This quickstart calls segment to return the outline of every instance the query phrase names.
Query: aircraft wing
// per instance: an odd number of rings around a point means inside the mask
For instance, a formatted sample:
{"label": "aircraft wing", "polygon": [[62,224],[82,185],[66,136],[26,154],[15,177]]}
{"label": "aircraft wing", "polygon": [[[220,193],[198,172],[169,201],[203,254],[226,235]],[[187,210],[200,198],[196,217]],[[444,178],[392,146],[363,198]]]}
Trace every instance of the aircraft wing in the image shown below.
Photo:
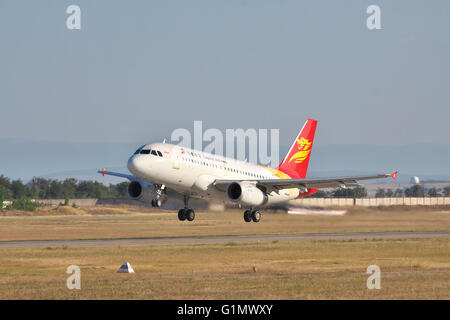
{"label": "aircraft wing", "polygon": [[132,175],[130,175],[119,173],[109,171],[105,170],[98,170],[97,172],[103,175],[109,175],[124,178],[131,180],[129,181],[138,180],[142,180]]}
{"label": "aircraft wing", "polygon": [[373,179],[386,178],[391,176],[395,179],[396,172],[393,174],[382,174],[367,176],[340,177],[336,178],[326,178],[304,179],[281,179],[249,180],[216,180],[214,183],[218,189],[224,190],[233,182],[247,181],[251,183],[255,183],[257,186],[265,188],[267,193],[284,189],[295,188],[304,188],[308,189],[317,188],[317,189],[338,187],[350,187],[357,186],[359,180],[369,180]]}

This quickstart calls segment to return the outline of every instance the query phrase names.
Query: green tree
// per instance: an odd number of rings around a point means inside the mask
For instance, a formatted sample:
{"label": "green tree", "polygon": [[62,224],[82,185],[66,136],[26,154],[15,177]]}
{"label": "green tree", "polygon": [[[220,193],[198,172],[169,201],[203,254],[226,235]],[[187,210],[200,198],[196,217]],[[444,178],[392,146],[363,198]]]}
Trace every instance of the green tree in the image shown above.
{"label": "green tree", "polygon": [[333,197],[340,198],[362,198],[367,196],[367,191],[364,187],[360,186],[358,186],[358,187],[346,189],[340,188],[335,190],[332,194]]}
{"label": "green tree", "polygon": [[334,190],[333,194],[332,192],[332,197],[337,198],[352,198],[353,196],[353,192],[350,190],[352,189],[337,188],[339,189]]}
{"label": "green tree", "polygon": [[358,186],[353,189],[354,194],[354,198],[362,198],[367,197],[367,192],[366,188],[365,188],[361,186]]}
{"label": "green tree", "polygon": [[381,188],[378,188],[375,195],[376,198],[382,198],[386,196],[386,192],[385,189]]}
{"label": "green tree", "polygon": [[424,187],[421,185],[415,185],[411,187],[406,189],[405,192],[405,196],[408,197],[424,197],[425,193],[424,191]]}
{"label": "green tree", "polygon": [[28,195],[28,191],[26,187],[22,182],[21,180],[13,180],[11,184],[11,189],[13,194],[13,198],[15,199],[19,199],[24,197]]}
{"label": "green tree", "polygon": [[12,204],[7,207],[7,209],[12,210],[35,211],[38,206],[38,203],[31,201],[32,200],[26,197],[22,197],[19,199],[15,199],[12,203]]}
{"label": "green tree", "polygon": [[128,190],[129,182],[123,182],[115,185],[116,190],[117,190],[119,198],[120,197],[127,197],[128,195]]}
{"label": "green tree", "polygon": [[306,197],[315,198],[326,198],[330,196],[331,195],[327,192],[322,190],[318,190],[317,192],[311,195],[310,195]]}
{"label": "green tree", "polygon": [[413,197],[424,197],[425,195],[424,187],[421,185],[414,185],[412,188],[412,193]]}
{"label": "green tree", "polygon": [[394,193],[394,196],[397,197],[402,197],[403,195],[403,190],[399,188],[397,188]]}
{"label": "green tree", "polygon": [[62,197],[67,198],[74,198],[77,185],[77,180],[73,178],[68,178],[70,179],[66,179],[62,182],[60,190]]}
{"label": "green tree", "polygon": [[49,191],[48,196],[51,198],[55,199],[64,198],[63,195],[62,190],[61,183],[56,180],[51,180],[49,186]]}
{"label": "green tree", "polygon": [[394,194],[393,190],[389,188],[389,189],[386,190],[386,197],[390,197],[389,198],[393,196]]}
{"label": "green tree", "polygon": [[3,187],[0,187],[0,212],[3,212],[4,195]]}
{"label": "green tree", "polygon": [[438,193],[436,189],[437,188],[430,188],[427,193],[429,195],[427,196],[434,197],[438,197]]}
{"label": "green tree", "polygon": [[445,196],[450,196],[450,186],[446,186],[444,189],[444,191],[443,191]]}
{"label": "green tree", "polygon": [[0,188],[2,188],[4,193],[4,198],[7,199],[11,199],[13,196],[11,188],[11,184],[9,178],[6,177],[2,175],[0,175]]}
{"label": "green tree", "polygon": [[115,185],[111,184],[107,186],[101,183],[92,181],[78,181],[73,178],[69,178],[62,181],[33,177],[27,184],[23,184],[21,180],[16,180],[12,181],[6,177],[0,174],[0,186],[3,190],[4,199],[20,199],[26,197],[36,199],[48,199],[92,198],[104,198],[127,197],[128,182],[123,182]]}
{"label": "green tree", "polygon": [[44,199],[49,198],[49,191],[50,187],[49,184],[49,180],[43,178],[33,177],[27,185],[28,190],[29,188],[30,196],[33,198],[38,199],[36,198]]}
{"label": "green tree", "polygon": [[106,186],[96,181],[95,182],[91,181],[82,181],[78,184],[76,192],[77,198],[113,198],[114,196],[109,192],[109,188]]}

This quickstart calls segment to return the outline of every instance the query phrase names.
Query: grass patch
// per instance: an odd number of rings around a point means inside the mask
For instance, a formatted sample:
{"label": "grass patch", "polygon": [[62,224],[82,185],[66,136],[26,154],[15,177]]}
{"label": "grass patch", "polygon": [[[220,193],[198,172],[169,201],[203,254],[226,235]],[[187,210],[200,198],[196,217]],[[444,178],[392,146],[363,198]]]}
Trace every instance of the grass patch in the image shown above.
{"label": "grass patch", "polygon": [[[98,239],[199,236],[207,236],[273,234],[370,232],[399,231],[450,231],[450,212],[423,211],[419,208],[414,211],[381,211],[362,208],[360,213],[342,216],[310,216],[264,213],[261,222],[249,224],[243,222],[241,211],[233,210],[224,213],[202,212],[196,212],[196,220],[188,224],[178,221],[176,212],[157,210],[159,209],[127,206],[98,206],[78,208],[61,207],[56,210],[63,216],[0,217],[0,241],[15,240]],[[40,215],[39,210],[35,213],[26,213]]]}
{"label": "grass patch", "polygon": [[[25,249],[0,249],[0,299],[450,299],[448,284],[450,280],[450,260],[448,238],[411,239],[376,241],[333,242],[315,241],[268,243],[252,243],[241,246],[206,245],[198,246],[157,246],[110,248],[73,248],[69,250]],[[68,276],[65,272],[67,267],[73,264],[81,268],[82,287],[80,291],[67,289],[65,284]],[[370,290],[366,289],[367,267],[374,264],[381,267],[382,290]],[[117,275],[117,270],[124,261],[129,261],[137,274],[131,275]]]}

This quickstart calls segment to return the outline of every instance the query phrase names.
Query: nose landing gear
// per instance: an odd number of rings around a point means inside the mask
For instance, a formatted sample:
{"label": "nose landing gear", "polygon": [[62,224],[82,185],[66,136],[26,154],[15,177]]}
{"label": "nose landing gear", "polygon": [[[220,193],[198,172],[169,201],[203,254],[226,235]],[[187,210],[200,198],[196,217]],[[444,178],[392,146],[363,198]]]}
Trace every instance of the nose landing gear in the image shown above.
{"label": "nose landing gear", "polygon": [[188,196],[184,196],[184,208],[180,209],[178,212],[178,219],[181,221],[187,220],[189,221],[193,221],[195,218],[195,212],[193,209],[189,208],[188,207],[188,201],[189,197]]}
{"label": "nose landing gear", "polygon": [[250,210],[245,210],[244,215],[244,221],[247,222],[251,222],[251,221],[255,222],[259,222],[261,218],[261,214],[260,211],[252,209]]}
{"label": "nose landing gear", "polygon": [[158,198],[153,200],[152,199],[151,205],[152,203],[152,207],[158,207],[158,208],[162,206],[163,204],[163,203],[162,199]]}

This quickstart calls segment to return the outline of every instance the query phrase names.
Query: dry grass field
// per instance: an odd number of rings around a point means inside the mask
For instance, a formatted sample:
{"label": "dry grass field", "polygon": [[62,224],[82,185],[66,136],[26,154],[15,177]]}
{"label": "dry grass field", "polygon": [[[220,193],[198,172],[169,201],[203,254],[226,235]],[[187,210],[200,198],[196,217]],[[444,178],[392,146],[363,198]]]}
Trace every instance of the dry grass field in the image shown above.
{"label": "dry grass field", "polygon": [[244,223],[241,210],[231,210],[224,212],[196,212],[196,219],[192,222],[179,222],[175,211],[163,211],[150,208],[127,206],[97,206],[76,209],[68,207],[62,207],[54,209],[44,209],[40,212],[34,213],[32,217],[24,216],[20,212],[12,213],[8,216],[0,216],[0,241],[13,240],[93,239],[163,237],[184,236],[260,234],[326,233],[401,231],[450,231],[450,208],[376,208],[372,209],[364,208],[351,208],[345,216],[308,216],[267,213],[264,212],[260,223]]}
{"label": "dry grass field", "polygon": [[[406,237],[402,239],[312,240],[292,242],[231,243],[204,245],[166,245],[96,248],[55,247],[24,249],[0,249],[0,299],[450,299],[450,245],[448,237],[438,238],[414,239]],[[198,212],[195,222],[178,222],[175,212],[163,212],[149,208],[122,206],[98,206],[86,208],[45,208],[31,217],[19,212],[12,212],[0,217],[0,241],[40,239],[98,239],[181,236],[260,234],[325,233],[400,231],[450,231],[450,208],[351,208],[345,216],[307,216],[265,213],[260,223],[244,223],[241,211],[233,210],[222,213]],[[65,268],[73,264],[81,267],[82,290],[67,290]],[[366,286],[368,265],[378,265],[381,269],[381,290],[368,290]],[[115,273],[124,261],[130,262],[136,274]]]}
{"label": "dry grass field", "polygon": [[[236,244],[230,243],[219,245],[123,247],[101,248],[82,248],[0,249],[0,299],[450,299],[450,257],[448,238],[431,239],[372,240],[350,241],[313,241]],[[67,290],[66,285],[66,268],[73,263],[81,268],[81,290]],[[367,267],[374,264],[381,268],[381,290],[370,290],[366,289]],[[115,273],[124,261],[130,262],[136,274],[121,274]]]}

